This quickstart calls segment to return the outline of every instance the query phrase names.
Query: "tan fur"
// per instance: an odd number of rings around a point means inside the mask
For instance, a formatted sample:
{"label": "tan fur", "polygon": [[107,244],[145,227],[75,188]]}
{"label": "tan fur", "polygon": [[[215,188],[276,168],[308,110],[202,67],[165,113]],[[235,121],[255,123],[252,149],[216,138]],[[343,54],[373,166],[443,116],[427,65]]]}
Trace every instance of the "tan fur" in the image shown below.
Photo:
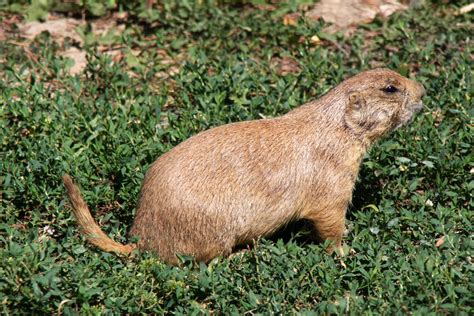
{"label": "tan fur", "polygon": [[[138,248],[156,252],[166,263],[177,264],[176,254],[194,255],[198,261],[207,261],[219,255],[228,255],[236,245],[249,243],[260,237],[269,235],[288,222],[300,219],[310,220],[314,225],[314,236],[322,240],[330,239],[340,248],[343,234],[346,210],[351,198],[354,185],[363,156],[373,142],[388,132],[410,121],[414,113],[421,108],[421,98],[425,92],[421,85],[388,69],[377,69],[361,73],[343,82],[321,98],[300,107],[279,118],[243,122],[225,125],[199,133],[177,146],[154,162],[147,173],[142,189],[136,217],[130,234],[139,237]],[[134,247],[118,245],[104,235],[93,221],[78,192],[66,176],[65,180],[80,226],[87,232],[101,237],[88,239],[103,250],[127,253]],[[395,94],[383,91],[389,84],[399,89]],[[86,220],[81,220],[83,213],[87,213]]]}

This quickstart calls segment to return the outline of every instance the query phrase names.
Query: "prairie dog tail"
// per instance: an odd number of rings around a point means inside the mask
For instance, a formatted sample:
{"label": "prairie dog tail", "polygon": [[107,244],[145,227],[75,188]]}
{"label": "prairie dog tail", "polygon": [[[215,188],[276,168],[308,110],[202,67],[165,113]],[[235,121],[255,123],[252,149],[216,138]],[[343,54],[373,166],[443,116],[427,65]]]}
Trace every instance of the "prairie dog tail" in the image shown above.
{"label": "prairie dog tail", "polygon": [[83,199],[79,189],[74,183],[72,179],[68,174],[63,174],[63,181],[66,188],[68,197],[72,205],[73,212],[80,228],[88,241],[102,250],[108,252],[113,252],[124,255],[129,255],[135,247],[134,243],[125,245],[114,241],[104,233],[92,217],[87,205]]}

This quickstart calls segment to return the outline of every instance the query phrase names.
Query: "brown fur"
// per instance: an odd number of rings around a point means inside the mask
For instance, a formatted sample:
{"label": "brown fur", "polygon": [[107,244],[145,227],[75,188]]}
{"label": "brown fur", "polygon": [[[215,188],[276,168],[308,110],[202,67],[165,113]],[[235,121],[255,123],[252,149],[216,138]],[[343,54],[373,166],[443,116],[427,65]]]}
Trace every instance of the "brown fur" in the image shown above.
{"label": "brown fur", "polygon": [[[166,263],[177,264],[176,254],[189,254],[201,261],[207,261],[219,255],[228,255],[236,245],[249,243],[262,236],[267,236],[290,221],[305,219],[313,221],[315,238],[333,240],[336,247],[340,247],[343,234],[346,210],[351,198],[354,185],[363,156],[373,142],[388,132],[410,121],[414,113],[421,108],[421,98],[425,92],[421,85],[388,69],[376,69],[361,73],[343,82],[321,98],[300,107],[278,118],[228,124],[199,133],[177,146],[154,162],[147,173],[142,189],[136,217],[130,234],[139,237],[138,248],[156,252]],[[66,175],[64,180],[80,226],[87,233],[91,232],[99,237],[87,238],[102,250],[129,253],[134,246],[116,244],[102,233],[93,220],[77,189]],[[383,89],[390,85],[399,89],[392,94]]]}

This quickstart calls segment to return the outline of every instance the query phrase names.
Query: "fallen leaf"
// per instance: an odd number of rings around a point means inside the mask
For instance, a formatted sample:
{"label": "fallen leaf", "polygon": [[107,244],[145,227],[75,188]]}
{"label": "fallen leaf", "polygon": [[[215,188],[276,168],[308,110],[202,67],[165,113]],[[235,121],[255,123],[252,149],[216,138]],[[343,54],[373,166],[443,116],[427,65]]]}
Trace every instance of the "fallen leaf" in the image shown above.
{"label": "fallen leaf", "polygon": [[114,63],[118,63],[122,60],[123,60],[125,56],[124,49],[123,47],[115,48],[107,49],[109,48],[102,48],[102,47],[98,49],[100,51],[107,55],[109,55]]}
{"label": "fallen leaf", "polygon": [[445,242],[445,236],[443,236],[437,240],[435,244],[435,247],[438,248]]}
{"label": "fallen leaf", "polygon": [[275,11],[277,9],[276,6],[269,4],[256,4],[255,6],[258,10]]}
{"label": "fallen leaf", "polygon": [[390,52],[395,52],[395,53],[399,51],[399,48],[395,46],[391,45],[385,45],[385,49]]}
{"label": "fallen leaf", "polygon": [[294,59],[290,57],[285,57],[281,58],[273,58],[271,62],[272,66],[276,69],[277,73],[281,75],[286,75],[292,73],[297,73],[301,71],[299,63]]}
{"label": "fallen leaf", "polygon": [[286,25],[290,25],[292,26],[297,24],[299,17],[300,19],[301,14],[297,12],[289,14],[286,14],[283,18],[283,24]]}
{"label": "fallen leaf", "polygon": [[346,269],[347,269],[347,266],[343,260],[344,259],[340,259],[340,263],[343,268]]}
{"label": "fallen leaf", "polygon": [[27,225],[24,223],[19,222],[21,223],[12,224],[11,227],[15,229],[25,231],[27,229]]}
{"label": "fallen leaf", "polygon": [[367,29],[364,33],[365,37],[367,38],[371,38],[381,35],[379,34],[383,34],[380,31],[368,30]]}
{"label": "fallen leaf", "polygon": [[317,45],[321,43],[321,39],[316,35],[313,35],[310,39],[310,43],[314,44],[312,45]]}

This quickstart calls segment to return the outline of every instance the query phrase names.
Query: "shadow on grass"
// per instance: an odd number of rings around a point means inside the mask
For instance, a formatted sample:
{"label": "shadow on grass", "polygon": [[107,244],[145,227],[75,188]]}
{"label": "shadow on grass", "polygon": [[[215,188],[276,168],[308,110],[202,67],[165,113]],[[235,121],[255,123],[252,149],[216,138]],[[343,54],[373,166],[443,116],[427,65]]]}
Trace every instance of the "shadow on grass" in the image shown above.
{"label": "shadow on grass", "polygon": [[353,193],[352,204],[349,206],[346,218],[350,220],[354,219],[352,211],[361,209],[366,206],[371,204],[378,205],[382,199],[381,190],[381,186],[378,180],[373,173],[364,168],[363,167],[360,171]]}

